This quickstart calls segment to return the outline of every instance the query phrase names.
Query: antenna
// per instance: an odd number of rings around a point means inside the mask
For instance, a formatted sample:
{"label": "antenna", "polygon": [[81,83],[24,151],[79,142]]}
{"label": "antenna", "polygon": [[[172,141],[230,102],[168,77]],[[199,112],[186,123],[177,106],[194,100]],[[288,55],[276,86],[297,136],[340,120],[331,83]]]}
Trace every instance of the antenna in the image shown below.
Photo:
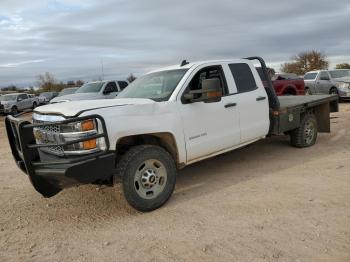
{"label": "antenna", "polygon": [[102,76],[102,80],[104,80],[104,68],[103,59],[101,59],[101,66]]}
{"label": "antenna", "polygon": [[187,61],[186,60],[186,59],[182,61],[180,66],[182,67],[190,63]]}

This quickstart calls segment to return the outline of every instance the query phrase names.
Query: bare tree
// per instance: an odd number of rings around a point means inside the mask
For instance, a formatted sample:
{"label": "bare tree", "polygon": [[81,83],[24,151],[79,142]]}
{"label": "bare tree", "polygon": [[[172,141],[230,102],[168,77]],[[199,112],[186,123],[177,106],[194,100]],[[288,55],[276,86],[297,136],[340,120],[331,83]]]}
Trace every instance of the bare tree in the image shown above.
{"label": "bare tree", "polygon": [[342,64],[337,64],[336,67],[336,69],[350,69],[350,64],[348,63],[340,63]]}
{"label": "bare tree", "polygon": [[41,90],[46,91],[59,91],[57,87],[57,82],[55,78],[51,73],[47,72],[44,74],[38,75],[37,77],[38,81],[38,85],[39,85]]}
{"label": "bare tree", "polygon": [[134,81],[135,79],[136,81],[136,78],[131,72],[127,78],[128,82],[130,83]]}
{"label": "bare tree", "polygon": [[281,71],[285,72],[286,73],[294,73],[298,75],[304,75],[306,72],[314,70],[327,69],[329,64],[329,63],[325,54],[316,50],[314,50],[310,51],[302,52],[292,58],[293,62],[289,63],[286,63],[281,66]]}

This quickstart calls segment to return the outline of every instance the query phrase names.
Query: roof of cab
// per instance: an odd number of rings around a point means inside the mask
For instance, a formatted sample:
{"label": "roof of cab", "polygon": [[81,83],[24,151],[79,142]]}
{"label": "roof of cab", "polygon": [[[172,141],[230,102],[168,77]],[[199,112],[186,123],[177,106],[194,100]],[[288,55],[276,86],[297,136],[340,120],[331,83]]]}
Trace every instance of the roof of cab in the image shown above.
{"label": "roof of cab", "polygon": [[201,65],[212,63],[219,63],[217,64],[230,62],[233,63],[240,63],[244,62],[245,63],[249,63],[250,61],[246,59],[226,59],[222,60],[206,60],[202,61],[190,62],[187,64],[183,66],[182,67],[180,62],[179,64],[161,68],[148,72],[148,74],[151,73],[163,71],[181,69],[189,69],[193,67],[197,67]]}

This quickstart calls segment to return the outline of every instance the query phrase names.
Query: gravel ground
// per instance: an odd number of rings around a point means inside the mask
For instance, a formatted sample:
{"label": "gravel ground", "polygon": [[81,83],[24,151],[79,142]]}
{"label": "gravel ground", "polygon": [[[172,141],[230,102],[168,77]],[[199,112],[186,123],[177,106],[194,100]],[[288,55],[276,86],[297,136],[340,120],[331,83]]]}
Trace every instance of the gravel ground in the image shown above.
{"label": "gravel ground", "polygon": [[341,112],[332,115],[332,134],[320,134],[316,146],[306,149],[297,149],[289,146],[287,137],[282,136],[266,139],[245,148],[192,165],[181,171],[174,195],[164,207],[151,213],[140,213],[129,207],[123,198],[120,188],[99,188],[90,185],[66,190],[50,199],[44,199],[33,189],[26,176],[17,169],[9,150],[2,117],[0,123],[0,261],[309,261],[350,261],[350,103],[341,103]]}

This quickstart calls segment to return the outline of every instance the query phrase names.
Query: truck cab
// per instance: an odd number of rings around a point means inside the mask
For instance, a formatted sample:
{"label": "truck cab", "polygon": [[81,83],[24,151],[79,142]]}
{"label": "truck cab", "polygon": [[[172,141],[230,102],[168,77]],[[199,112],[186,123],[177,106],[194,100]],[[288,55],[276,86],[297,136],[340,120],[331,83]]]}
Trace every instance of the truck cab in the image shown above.
{"label": "truck cab", "polygon": [[65,95],[59,96],[51,100],[50,103],[66,102],[73,101],[85,100],[106,99],[111,99],[116,97],[128,84],[126,81],[105,80],[103,81],[99,81],[89,82],[85,84],[80,87],[72,94]]}
{"label": "truck cab", "polygon": [[266,64],[260,56],[243,59],[207,61],[191,63],[184,61],[181,64],[153,71],[140,77],[133,82],[114,99],[105,99],[53,104],[37,108],[34,113],[32,122],[12,117],[6,118],[6,126],[13,155],[19,167],[28,174],[35,189],[47,198],[53,196],[65,188],[78,185],[92,183],[115,185],[121,181],[124,195],[129,204],[140,211],[150,211],[160,207],[169,199],[175,187],[177,170],[195,162],[242,147],[270,135],[285,134],[290,135],[292,145],[299,148],[311,146],[316,142],[317,132],[330,132],[329,112],[338,110],[336,98],[329,96],[298,96],[278,98],[268,77],[268,88],[264,86],[251,60],[257,59],[267,76]]}

